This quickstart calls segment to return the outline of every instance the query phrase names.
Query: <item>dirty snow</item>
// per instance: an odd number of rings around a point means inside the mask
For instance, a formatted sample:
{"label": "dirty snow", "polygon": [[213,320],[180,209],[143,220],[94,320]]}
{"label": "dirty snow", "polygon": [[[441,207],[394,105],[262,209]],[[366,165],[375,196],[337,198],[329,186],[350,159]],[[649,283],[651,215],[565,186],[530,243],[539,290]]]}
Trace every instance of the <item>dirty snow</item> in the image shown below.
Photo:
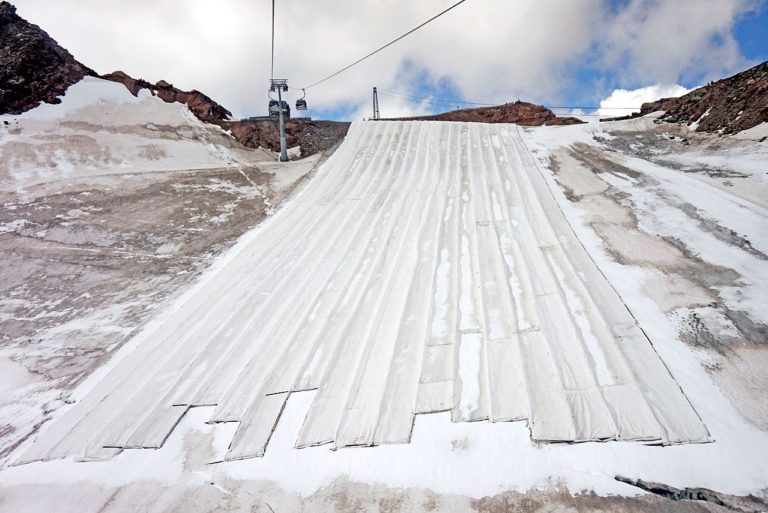
{"label": "dirty snow", "polygon": [[[164,444],[157,450],[98,451],[71,438],[65,451],[55,448],[66,430],[45,448],[54,457],[77,454],[107,460],[82,463],[72,457],[0,469],[0,483],[6,487],[86,482],[118,486],[145,480],[167,483],[222,483],[228,479],[266,480],[305,497],[342,475],[354,481],[480,497],[506,490],[525,490],[562,482],[573,492],[587,489],[602,494],[634,495],[638,491],[613,479],[616,473],[680,487],[701,486],[739,495],[768,489],[768,434],[747,417],[711,368],[723,358],[685,341],[693,329],[684,321],[695,314],[717,340],[743,339],[750,324],[765,323],[765,249],[768,245],[764,205],[750,200],[751,195],[724,193],[728,178],[706,177],[663,166],[664,160],[697,158],[693,152],[652,149],[653,158],[639,156],[650,143],[639,139],[619,156],[607,151],[608,167],[613,157],[638,176],[606,171],[574,172],[568,186],[587,187],[594,173],[604,185],[577,201],[567,198],[551,156],[562,166],[580,167],[563,153],[580,144],[599,150],[627,136],[596,125],[526,129],[449,124],[376,123],[386,128],[355,126],[342,147],[300,194],[275,216],[242,238],[199,282],[171,304],[74,394],[75,406],[62,408],[42,435],[55,432],[67,418],[80,419],[81,405],[129,361],[141,361],[165,323],[175,324],[190,303],[201,305],[190,311],[203,320],[208,313],[200,295],[231,269],[234,288],[249,275],[249,266],[232,267],[239,261],[265,266],[249,299],[266,305],[262,324],[249,319],[221,326],[220,336],[229,337],[233,329],[259,339],[261,330],[285,336],[351,335],[356,344],[378,334],[380,342],[350,358],[325,346],[300,346],[305,362],[296,368],[299,386],[266,388],[279,406],[262,402],[277,421],[275,431],[253,419],[255,448],[268,446],[263,455],[251,445],[231,459],[237,423],[204,423],[222,413],[220,407],[198,406],[173,418]],[[624,441],[553,444],[531,441],[533,422],[455,422],[492,418],[496,391],[489,384],[491,339],[509,329],[493,307],[503,304],[522,337],[536,326],[526,288],[542,286],[522,274],[527,265],[549,266],[582,345],[578,346],[598,386],[610,386],[616,377],[606,340],[593,332],[605,310],[590,310],[581,302],[594,296],[594,283],[605,279],[645,335],[641,342],[654,350],[708,431],[710,443],[657,446]],[[390,388],[410,375],[429,394],[443,386],[431,373],[410,364],[428,360],[395,336],[419,326],[427,347],[453,333],[458,350],[447,361],[448,374],[456,378],[447,411],[416,415],[409,444],[390,444],[376,436],[400,431],[360,430],[364,441],[382,444],[369,450],[317,445],[329,438],[308,438],[304,449],[294,449],[315,410],[317,433],[334,433],[339,421],[327,415],[341,399],[341,420],[374,418],[386,423],[402,399],[417,400],[405,387],[388,402],[386,388],[368,388],[359,378],[333,382],[333,358],[340,359],[347,374],[368,368]],[[501,195],[539,181],[544,186],[523,197],[552,202],[548,214],[566,219],[546,241],[520,238],[519,225],[535,225],[537,237],[553,229],[540,218],[521,218],[524,204],[499,205]],[[424,290],[402,284],[401,274],[377,265],[377,257],[390,250],[374,241],[401,241],[420,233],[425,245],[396,245],[384,263],[399,261],[411,271],[416,285],[425,261],[438,282]],[[285,222],[302,209],[307,220],[337,229],[359,226],[374,244],[358,248],[359,272],[344,275],[355,232],[306,230],[302,224]],[[467,174],[419,176],[406,166],[397,180],[412,180],[408,189],[382,171],[380,155],[418,162],[422,169],[449,169],[469,163]],[[364,164],[375,170],[370,183],[382,191],[360,207],[362,184],[334,198],[350,171]],[[720,165],[757,175],[754,143],[724,149]],[[487,228],[499,225],[499,258],[478,263]],[[572,254],[585,250],[589,258],[570,263],[548,249],[564,237]],[[704,293],[686,285],[693,277],[680,269],[704,269],[712,278]],[[452,246],[432,246],[428,220],[435,221],[435,234],[457,227]],[[377,223],[349,215],[344,209],[382,207]],[[544,244],[542,260],[520,259],[520,244]],[[205,471],[189,472],[184,463],[200,452],[210,455]],[[612,125],[620,130],[654,130],[650,119]],[[470,133],[468,142],[451,143],[447,158],[435,152],[448,138]],[[632,229],[610,226],[629,208],[637,220]],[[608,202],[619,215],[597,224],[592,221]],[[402,324],[393,333],[382,320],[373,331],[366,319],[395,319]],[[390,373],[382,373],[370,352],[389,357]],[[506,270],[502,279],[480,279],[494,264]],[[401,202],[387,204],[388,186],[404,190]],[[325,382],[346,394],[365,388],[370,395],[328,395]],[[143,413],[149,395],[139,391],[132,411]],[[14,454],[21,461],[39,448],[28,443]],[[491,191],[484,203],[471,203],[482,186]],[[289,247],[278,229],[281,223],[293,230]],[[352,315],[359,304],[372,309],[374,317]],[[377,394],[385,394],[373,416],[368,402]],[[646,288],[661,278],[668,287],[650,294]],[[295,277],[283,283],[282,266],[290,265]],[[498,159],[499,139],[514,148]],[[414,298],[426,298],[433,308],[424,313]],[[202,372],[227,362],[202,360]],[[421,193],[437,186],[448,198]],[[647,401],[653,407],[659,391],[647,390]],[[717,306],[699,304],[714,293]],[[222,341],[197,339],[203,348]],[[238,309],[248,297],[244,294],[232,304]],[[295,367],[291,359],[277,358],[277,363]],[[296,258],[297,265],[283,263],[284,256]],[[405,141],[389,150],[386,141]],[[297,288],[293,302],[286,284]],[[337,300],[350,311],[333,309]],[[244,455],[262,456],[233,462]],[[425,210],[417,217],[414,204]]]}

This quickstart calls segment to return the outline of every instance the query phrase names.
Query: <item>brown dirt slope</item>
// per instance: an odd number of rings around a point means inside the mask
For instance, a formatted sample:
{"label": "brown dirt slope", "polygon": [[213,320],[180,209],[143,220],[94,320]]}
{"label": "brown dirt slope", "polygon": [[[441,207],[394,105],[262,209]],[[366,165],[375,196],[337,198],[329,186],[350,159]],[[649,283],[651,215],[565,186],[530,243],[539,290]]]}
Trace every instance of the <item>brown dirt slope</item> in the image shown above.
{"label": "brown dirt slope", "polygon": [[768,60],[759,65],[733,76],[709,84],[679,98],[668,98],[643,104],[639,116],[658,111],[666,111],[660,119],[669,122],[691,124],[698,121],[696,131],[705,132],[731,134],[746,130],[768,120]]}
{"label": "brown dirt slope", "polygon": [[542,106],[526,102],[517,101],[497,106],[455,110],[450,112],[427,116],[404,118],[396,118],[400,120],[426,120],[472,122],[493,123],[514,123],[525,126],[558,125],[565,125],[580,124],[584,122],[574,117],[558,117],[550,110]]}
{"label": "brown dirt slope", "polygon": [[85,75],[96,75],[93,71],[77,61],[69,52],[60,46],[44,31],[38,26],[29,23],[17,15],[15,6],[3,0],[0,4],[0,114],[19,114],[36,107],[42,102],[57,104],[61,101],[57,98],[66,91],[69,86],[80,81]]}

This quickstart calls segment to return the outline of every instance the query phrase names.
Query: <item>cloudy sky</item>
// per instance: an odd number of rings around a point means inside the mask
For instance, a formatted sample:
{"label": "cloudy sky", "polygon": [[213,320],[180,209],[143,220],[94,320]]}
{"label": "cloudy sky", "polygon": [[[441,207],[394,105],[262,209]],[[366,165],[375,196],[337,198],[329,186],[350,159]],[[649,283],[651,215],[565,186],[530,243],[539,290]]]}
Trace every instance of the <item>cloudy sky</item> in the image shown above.
{"label": "cloudy sky", "polygon": [[[585,113],[602,106],[604,114],[664,95],[680,94],[693,87],[729,75],[768,59],[768,0],[469,0],[419,31],[341,75],[307,91],[308,114],[318,118],[353,119],[370,116],[371,88],[378,86],[383,117],[454,109],[462,102],[499,103],[521,99],[555,107],[582,108]],[[79,60],[102,74],[118,69],[153,82],[164,79],[183,89],[200,89],[240,117],[266,114],[270,58],[271,0],[12,0],[21,16],[43,28]],[[452,5],[457,0],[277,0],[275,76],[288,79],[291,87],[300,88],[325,77]],[[301,92],[295,90],[288,94],[292,102]]]}

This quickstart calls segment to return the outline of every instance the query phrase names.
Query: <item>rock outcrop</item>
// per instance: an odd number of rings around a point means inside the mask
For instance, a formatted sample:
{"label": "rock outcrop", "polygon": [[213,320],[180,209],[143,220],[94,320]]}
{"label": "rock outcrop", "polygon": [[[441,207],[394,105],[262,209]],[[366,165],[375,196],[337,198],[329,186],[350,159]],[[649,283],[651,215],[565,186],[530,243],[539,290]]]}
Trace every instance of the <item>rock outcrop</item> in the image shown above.
{"label": "rock outcrop", "polygon": [[[70,86],[80,81],[84,76],[92,76],[123,84],[136,97],[143,88],[167,103],[183,103],[201,121],[219,125],[244,146],[254,148],[261,146],[275,151],[279,151],[279,137],[275,120],[230,121],[231,112],[200,91],[184,91],[163,80],[154,84],[142,79],[136,79],[121,71],[101,76],[79,62],[38,26],[31,24],[17,15],[15,7],[6,1],[0,1],[0,114],[20,114],[36,107],[42,102],[60,103],[60,98]],[[350,123],[293,119],[286,123],[288,146],[301,146],[304,156],[331,148],[345,137]]]}
{"label": "rock outcrop", "polygon": [[676,123],[696,124],[696,131],[727,134],[733,134],[753,127],[768,120],[768,60],[759,65],[731,77],[711,83],[679,98],[667,98],[643,104],[640,113],[635,116],[641,116],[658,111],[665,111],[660,120]]}
{"label": "rock outcrop", "polygon": [[526,102],[518,101],[497,106],[466,109],[462,109],[434,115],[404,118],[398,118],[398,120],[427,120],[496,123],[515,123],[523,126],[564,125],[580,124],[584,122],[574,117],[558,117],[550,110],[542,106]]}
{"label": "rock outcrop", "polygon": [[22,19],[16,12],[16,8],[3,0],[0,4],[0,114],[19,114],[36,107],[42,102],[53,103],[60,103],[59,96],[63,95],[69,86],[78,82],[85,76],[96,76],[95,72],[80,63],[45,32],[41,28]]}
{"label": "rock outcrop", "polygon": [[[3,51],[0,57],[0,113],[20,113],[35,107],[42,101],[57,103],[68,87],[86,76],[99,76],[91,70],[77,61],[42,30],[20,18],[11,4],[4,1],[0,3],[0,41]],[[230,121],[231,112],[198,90],[184,91],[163,80],[154,84],[142,79],[136,79],[121,71],[116,71],[99,78],[121,83],[136,97],[143,88],[168,103],[178,102],[185,104],[196,117],[205,122],[219,125],[244,146],[254,148],[261,146],[276,151],[280,149],[276,120],[256,120]],[[446,113],[409,119],[424,119],[497,123],[516,123],[527,126],[550,125],[563,125],[581,123],[578,119],[557,117],[552,111],[537,105],[520,101],[499,106],[459,110]],[[301,146],[303,156],[330,149],[345,137],[350,123],[312,120],[299,118],[286,121],[287,142],[290,147]]]}
{"label": "rock outcrop", "polygon": [[768,510],[768,502],[755,495],[741,496],[726,494],[709,489],[696,487],[692,488],[676,488],[662,483],[652,482],[616,475],[616,480],[636,487],[647,492],[661,496],[674,501],[696,501],[710,503],[719,508],[715,511],[732,511],[744,513],[763,513]]}
{"label": "rock outcrop", "polygon": [[198,90],[182,91],[166,81],[162,80],[154,84],[142,79],[135,79],[121,71],[117,71],[100,77],[104,79],[124,84],[133,95],[137,96],[140,90],[146,89],[167,103],[179,102],[185,104],[196,117],[202,121],[217,124],[230,118],[232,113]]}
{"label": "rock outcrop", "polygon": [[[231,113],[206,95],[196,90],[190,91],[183,91],[163,80],[154,84],[142,79],[135,79],[120,70],[100,77],[107,80],[122,83],[136,97],[142,89],[147,89],[152,94],[169,103],[177,102],[185,104],[196,117],[202,121],[218,125],[230,133],[241,144],[250,148],[262,147],[279,152],[279,136],[276,120],[229,121]],[[315,121],[307,119],[295,118],[286,121],[286,138],[289,147],[301,146],[302,154],[306,156],[331,148],[345,136],[350,123],[323,121]]]}
{"label": "rock outcrop", "polygon": [[[302,157],[330,149],[345,137],[350,125],[348,122],[319,121],[297,118],[285,121],[287,146],[292,147],[301,146]],[[228,129],[235,139],[245,146],[252,148],[263,147],[275,151],[279,151],[279,136],[276,120],[258,120],[252,121],[244,120],[227,123],[223,128]]]}

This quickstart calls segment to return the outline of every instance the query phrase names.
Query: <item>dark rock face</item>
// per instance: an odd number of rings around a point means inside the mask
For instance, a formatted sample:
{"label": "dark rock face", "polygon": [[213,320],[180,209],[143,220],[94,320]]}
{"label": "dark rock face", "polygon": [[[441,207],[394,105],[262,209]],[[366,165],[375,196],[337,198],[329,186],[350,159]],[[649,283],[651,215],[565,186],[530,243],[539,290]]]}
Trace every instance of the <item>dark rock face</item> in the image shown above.
{"label": "dark rock face", "polygon": [[94,72],[80,63],[68,52],[56,43],[47,33],[37,26],[29,23],[16,14],[16,8],[3,0],[0,4],[0,114],[19,114],[38,106],[41,102],[60,103],[59,96],[63,95],[69,86],[78,82],[85,76],[95,76]]}
{"label": "dark rock face", "polygon": [[[317,121],[299,118],[286,120],[286,139],[289,147],[301,146],[302,156],[306,156],[330,149],[345,137],[350,125],[348,122]],[[259,120],[257,121],[238,121],[227,123],[221,127],[230,130],[235,139],[246,147],[255,148],[260,146],[275,151],[279,151],[279,135],[276,120]]]}
{"label": "dark rock face", "polygon": [[496,123],[515,123],[523,126],[566,125],[580,124],[584,122],[574,117],[557,117],[551,110],[539,105],[517,101],[517,102],[491,107],[464,109],[428,116],[404,118],[398,118],[398,120],[427,120]]}
{"label": "dark rock face", "polygon": [[757,66],[726,79],[711,83],[679,98],[668,98],[649,103],[643,104],[639,116],[658,111],[666,111],[660,119],[669,122],[691,124],[698,121],[696,131],[729,134],[746,130],[768,120],[768,61]]}
{"label": "dark rock face", "polygon": [[730,495],[705,488],[676,488],[663,483],[649,482],[639,479],[635,479],[617,475],[616,480],[636,487],[647,492],[661,496],[674,501],[697,501],[711,503],[731,511],[746,513],[764,513],[768,507],[766,501],[753,495],[743,496]]}
{"label": "dark rock face", "polygon": [[120,70],[100,77],[104,79],[124,84],[133,95],[137,96],[141,89],[148,89],[152,94],[157,96],[167,103],[179,102],[185,104],[196,117],[202,121],[217,124],[230,118],[232,113],[204,94],[196,90],[190,91],[183,91],[163,80],[154,85],[143,79],[135,79]]}

